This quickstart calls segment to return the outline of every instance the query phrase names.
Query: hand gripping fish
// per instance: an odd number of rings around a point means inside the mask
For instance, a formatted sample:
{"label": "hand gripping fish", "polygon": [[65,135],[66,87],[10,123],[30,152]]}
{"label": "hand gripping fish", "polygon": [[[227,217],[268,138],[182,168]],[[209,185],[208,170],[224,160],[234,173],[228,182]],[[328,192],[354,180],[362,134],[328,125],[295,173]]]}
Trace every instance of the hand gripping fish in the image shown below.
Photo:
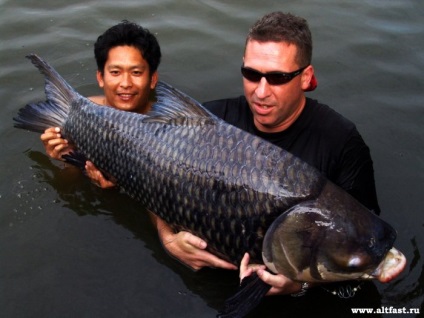
{"label": "hand gripping fish", "polygon": [[[126,193],[163,219],[175,229],[188,231],[207,241],[210,252],[238,266],[245,252],[249,253],[253,262],[264,263],[271,272],[279,273],[299,282],[324,282],[350,280],[377,279],[385,283],[397,276],[405,268],[406,258],[392,246],[397,235],[394,229],[348,194],[325,178],[314,168],[282,149],[226,123],[209,112],[193,99],[164,83],[159,83],[156,89],[157,101],[148,115],[142,115],[99,106],[79,94],[49,65],[35,54],[27,56],[45,77],[46,101],[25,105],[14,119],[16,127],[42,133],[48,127],[59,126],[65,138],[75,145],[80,154],[114,179]],[[255,284],[247,284],[242,299],[235,297],[226,306],[220,317],[242,317],[260,302],[270,286],[263,288],[257,293],[248,288],[264,286],[258,278]]]}

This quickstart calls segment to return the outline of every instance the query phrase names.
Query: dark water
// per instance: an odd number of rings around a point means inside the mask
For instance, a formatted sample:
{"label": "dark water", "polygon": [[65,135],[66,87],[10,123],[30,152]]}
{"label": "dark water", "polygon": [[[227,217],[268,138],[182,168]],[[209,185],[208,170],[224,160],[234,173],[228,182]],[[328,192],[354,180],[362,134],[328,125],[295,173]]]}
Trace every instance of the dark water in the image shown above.
{"label": "dark water", "polygon": [[[275,297],[266,299],[251,317],[349,317],[353,307],[420,309],[423,313],[424,189],[424,22],[424,2],[416,0],[318,1],[164,1],[0,1],[0,146],[0,317],[213,317],[237,285],[237,273],[209,269],[194,273],[166,255],[141,206],[115,191],[98,189],[73,169],[51,161],[45,156],[37,135],[13,128],[11,119],[26,102],[44,99],[42,78],[24,56],[34,51],[53,64],[62,75],[84,95],[98,94],[92,46],[97,36],[107,28],[125,18],[142,24],[157,34],[164,56],[160,71],[161,77],[201,101],[241,94],[240,66],[245,36],[250,25],[264,13],[276,10],[290,11],[308,19],[314,36],[314,60],[319,86],[310,96],[328,104],[355,122],[371,149],[374,161],[378,194],[383,217],[398,230],[397,247],[406,254],[408,261],[407,269],[398,279],[388,284],[373,283],[364,287],[352,301],[338,299],[320,290],[303,298]],[[384,314],[379,317],[393,317],[397,315]]]}

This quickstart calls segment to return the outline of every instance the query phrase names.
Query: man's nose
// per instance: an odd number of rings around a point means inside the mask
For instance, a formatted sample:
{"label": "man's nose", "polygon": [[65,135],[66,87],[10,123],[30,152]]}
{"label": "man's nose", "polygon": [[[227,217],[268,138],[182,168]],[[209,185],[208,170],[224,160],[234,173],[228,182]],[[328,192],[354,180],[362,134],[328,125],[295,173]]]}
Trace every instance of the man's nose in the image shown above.
{"label": "man's nose", "polygon": [[132,85],[131,75],[127,73],[124,73],[122,77],[122,79],[120,85],[123,87],[131,87]]}
{"label": "man's nose", "polygon": [[270,86],[265,77],[262,77],[258,83],[255,92],[257,96],[257,97],[262,99],[267,97],[270,95],[271,89],[270,91]]}

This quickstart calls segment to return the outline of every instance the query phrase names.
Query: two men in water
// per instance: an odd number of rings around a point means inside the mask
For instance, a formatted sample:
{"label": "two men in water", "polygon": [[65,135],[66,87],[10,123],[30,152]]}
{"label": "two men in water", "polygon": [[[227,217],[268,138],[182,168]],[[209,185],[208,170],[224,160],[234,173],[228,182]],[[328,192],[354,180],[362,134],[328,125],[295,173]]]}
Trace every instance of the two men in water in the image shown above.
{"label": "two men in water", "polygon": [[[315,78],[312,64],[312,38],[307,22],[303,19],[289,14],[276,12],[266,15],[256,22],[249,32],[246,43],[241,71],[243,78],[244,96],[206,103],[205,107],[229,123],[265,139],[294,154],[318,169],[329,179],[343,188],[370,209],[379,212],[374,182],[372,162],[368,148],[358,132],[355,125],[326,106],[306,97],[304,92],[313,88]],[[128,38],[128,42],[116,42],[103,52],[106,61],[103,65],[98,63],[97,77],[99,84],[104,90],[105,97],[91,97],[94,102],[124,110],[145,113],[151,108],[151,101],[147,99],[156,84],[157,78],[157,63],[156,68],[149,63],[148,53],[151,48],[147,45],[141,49]],[[160,238],[169,253],[192,268],[197,269],[208,266],[230,269],[237,269],[234,265],[220,259],[206,251],[207,243],[201,239],[187,232],[176,233],[162,220],[153,216]],[[272,275],[261,267],[249,268],[247,255],[241,263],[241,276],[249,275],[255,269],[261,279],[273,286],[269,294],[286,294],[299,292],[302,288],[301,283],[292,281],[281,275]],[[41,137],[50,156],[57,159],[69,150],[69,146],[56,129],[49,129]],[[87,163],[87,174],[103,187],[112,186],[92,164]],[[133,62],[126,64],[126,54],[135,57]],[[96,43],[96,48],[100,46],[102,35]],[[145,76],[145,81],[140,81],[139,75]],[[96,61],[98,53],[95,49]]]}

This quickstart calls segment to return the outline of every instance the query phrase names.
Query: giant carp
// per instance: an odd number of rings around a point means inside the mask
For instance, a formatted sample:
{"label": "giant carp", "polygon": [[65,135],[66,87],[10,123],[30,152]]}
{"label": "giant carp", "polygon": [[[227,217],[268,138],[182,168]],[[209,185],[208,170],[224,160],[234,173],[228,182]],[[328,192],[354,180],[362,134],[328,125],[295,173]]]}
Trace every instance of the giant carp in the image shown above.
{"label": "giant carp", "polygon": [[[249,253],[253,262],[264,263],[271,272],[279,273],[299,282],[322,282],[370,279],[375,278],[384,283],[397,276],[403,269],[407,260],[393,246],[397,234],[391,226],[367,209],[346,192],[328,180],[317,170],[281,148],[230,125],[213,115],[193,99],[161,81],[156,88],[157,100],[150,113],[144,115],[121,111],[108,107],[100,107],[78,93],[47,63],[32,53],[29,58],[45,77],[46,101],[28,104],[14,117],[16,127],[42,133],[47,127],[60,126],[63,136],[76,146],[78,154],[91,161],[115,181],[120,188],[177,230],[189,231],[207,241],[210,252],[238,266],[245,252]],[[228,309],[222,316],[235,317],[245,314],[237,309]],[[67,160],[78,157],[71,155]]]}

